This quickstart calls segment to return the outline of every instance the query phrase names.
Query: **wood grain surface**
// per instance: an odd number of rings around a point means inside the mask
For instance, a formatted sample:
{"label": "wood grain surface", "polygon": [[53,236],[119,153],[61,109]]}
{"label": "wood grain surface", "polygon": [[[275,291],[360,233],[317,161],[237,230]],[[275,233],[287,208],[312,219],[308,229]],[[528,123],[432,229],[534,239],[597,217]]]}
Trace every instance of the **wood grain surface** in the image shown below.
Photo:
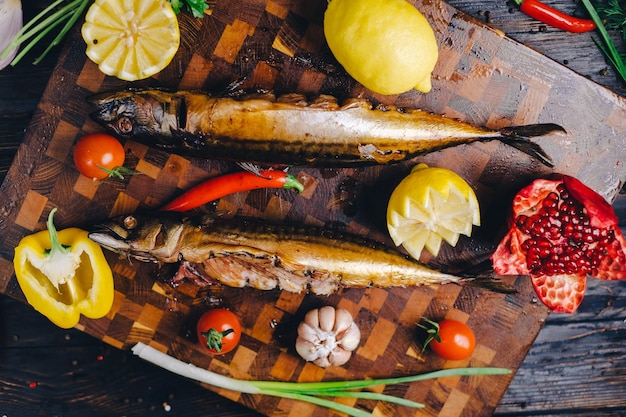
{"label": "wood grain surface", "polygon": [[[330,301],[339,305],[348,305],[353,309],[357,308],[359,319],[365,328],[374,328],[377,324],[387,320],[391,323],[388,332],[408,332],[412,321],[424,311],[433,312],[443,311],[447,314],[458,315],[476,323],[478,328],[484,332],[482,340],[495,343],[492,336],[496,333],[494,329],[505,330],[510,336],[514,335],[510,330],[514,327],[524,334],[515,340],[502,342],[502,346],[484,346],[479,349],[485,356],[473,358],[473,363],[478,364],[482,363],[511,362],[513,367],[519,366],[521,360],[541,325],[545,312],[529,298],[530,291],[526,283],[520,282],[520,298],[506,298],[472,289],[455,289],[443,288],[436,291],[430,290],[417,290],[410,293],[419,295],[421,301],[417,305],[409,304],[410,300],[409,291],[384,291],[382,297],[380,290],[352,291]],[[81,186],[76,186],[80,180],[63,158],[58,158],[58,154],[52,156],[52,160],[35,161],[30,167],[22,162],[34,160],[40,156],[38,145],[46,146],[51,137],[54,151],[60,153],[67,152],[75,136],[68,140],[66,136],[68,132],[88,131],[95,128],[84,116],[85,111],[81,109],[76,99],[89,91],[96,91],[104,86],[108,87],[117,86],[116,81],[96,80],[97,88],[88,87],[93,81],[91,77],[98,74],[76,53],[75,48],[68,48],[53,75],[64,82],[77,76],[77,88],[71,88],[69,93],[64,89],[50,86],[42,101],[40,119],[35,121],[36,135],[32,134],[32,126],[29,135],[36,136],[40,143],[26,144],[31,147],[25,150],[31,154],[20,155],[20,169],[27,169],[17,175],[22,175],[28,185],[28,193],[34,190],[38,194],[42,195],[49,201],[43,202],[39,200],[39,195],[26,199],[24,204],[28,204],[28,212],[19,219],[19,233],[41,227],[41,222],[50,207],[51,202],[59,201],[67,198],[68,186],[74,184],[72,193],[78,188],[80,193],[85,191]],[[171,351],[184,358],[191,356],[189,342],[180,336],[181,323],[188,317],[192,315],[190,311],[180,312],[179,308],[185,310],[190,303],[176,301],[176,306],[172,307],[171,300],[182,295],[190,300],[198,299],[195,287],[180,288],[175,295],[167,294],[159,299],[150,291],[156,289],[157,294],[163,292],[162,288],[151,288],[151,282],[146,278],[147,272],[142,279],[141,274],[135,275],[120,265],[117,271],[116,286],[123,288],[118,295],[119,306],[124,306],[116,311],[114,317],[110,317],[99,323],[82,323],[81,328],[91,334],[104,338],[106,342],[119,347],[123,347],[137,340],[154,340],[157,345],[170,347]],[[257,300],[258,296],[255,291],[244,291],[230,292],[227,288],[224,298],[229,300],[234,305],[248,305],[249,300],[264,306],[270,305],[279,309],[282,316],[279,322],[286,316],[296,317],[303,311],[320,300],[310,300],[315,297],[307,297],[306,301],[299,297],[293,297],[283,294],[262,294],[263,300]],[[113,214],[121,207],[105,202],[118,193],[118,200],[124,210],[128,209],[126,197],[119,201],[119,195],[125,193],[130,188],[141,188],[142,181],[132,185],[132,180],[127,184],[109,187],[103,191],[99,189],[96,193],[102,194],[91,196],[87,204],[89,208],[93,208],[94,212],[89,215],[96,219],[103,214]],[[285,377],[281,374],[282,363],[291,363],[293,359],[293,351],[289,352],[289,347],[270,341],[277,353],[269,362],[276,361],[272,363],[255,364],[255,373],[249,374],[255,378],[262,374],[269,374],[280,379]],[[327,214],[321,210],[316,211],[317,219],[324,222],[335,222],[340,221],[348,224],[358,230],[376,234],[375,226],[367,221],[367,216],[362,214],[350,215],[343,211],[339,213]],[[158,178],[162,171],[172,163],[171,157],[145,149],[135,144],[126,144],[134,150],[139,149],[137,153],[143,155],[138,158],[137,165],[142,162],[153,163],[149,167],[153,175]],[[565,71],[564,76],[582,84],[585,93],[595,97],[600,101],[608,100],[608,108],[621,108],[621,103],[615,97],[582,78],[571,74]],[[243,202],[248,205],[245,209],[257,212],[265,212],[259,209],[261,203],[266,203],[276,196],[257,193],[259,195],[249,195],[235,203]],[[489,414],[497,402],[491,399],[487,402],[467,404],[463,415],[478,415]],[[465,153],[454,150],[450,150],[434,157],[424,159],[439,164],[454,163]],[[510,150],[497,146],[486,145],[479,147],[481,155],[490,155],[492,159],[497,161],[501,154],[510,155]],[[609,175],[598,180],[596,187],[610,197],[615,194],[614,176]],[[267,326],[258,328],[255,326],[266,326],[255,321],[246,326],[254,339],[262,339],[272,332]],[[243,403],[265,413],[272,413],[276,406],[274,403],[267,404],[257,403],[255,399],[242,399]],[[452,395],[474,396],[476,386],[466,387],[462,383],[452,390]],[[67,211],[61,221],[69,224],[76,221],[87,222],[92,218],[81,218],[82,214],[71,213]],[[499,396],[506,387],[506,383],[495,387],[477,388],[485,395],[489,394]],[[465,28],[475,29],[475,22],[468,22],[463,18],[453,17],[454,27],[463,30],[465,23]],[[487,359],[493,352],[485,354],[484,351],[491,349],[500,352],[510,352],[510,357],[500,358],[493,362]],[[196,169],[204,171],[206,175],[211,172],[214,166],[224,168],[223,163],[215,163],[217,165],[197,163]],[[485,35],[473,35],[477,38],[493,36],[500,42],[502,38],[498,33],[487,30],[482,26],[478,26],[477,32],[486,31]],[[5,278],[6,287],[5,292],[10,295],[20,298],[14,283]],[[8,197],[22,196],[12,183],[2,189],[6,191],[8,187]],[[543,113],[539,111],[537,115],[518,115],[519,120],[523,122],[530,122],[534,118],[540,118]],[[407,369],[411,368],[420,369],[433,366],[432,358],[426,358],[426,366],[410,363]],[[432,405],[432,415],[452,415],[450,414],[436,414],[445,412],[445,405]],[[167,324],[163,324],[163,329],[158,328],[160,321],[154,318],[155,313],[158,317],[169,316],[179,316],[174,319],[168,317]],[[476,86],[476,79],[471,77],[458,84],[463,85],[470,90],[471,86]],[[401,356],[412,349],[410,345],[406,345],[391,356]],[[311,177],[320,178],[322,175],[304,168],[301,170]],[[399,364],[406,366],[401,359],[388,365],[390,370],[396,369]],[[544,169],[528,163],[522,155],[525,164],[529,164],[529,167],[522,167],[532,172],[536,169]],[[470,176],[474,183],[483,186],[484,179],[479,176],[475,178]],[[64,176],[64,180],[57,184],[52,178],[56,178],[60,171]],[[397,324],[395,318],[403,315],[411,318]],[[136,303],[143,302],[147,299],[155,300],[156,306]],[[422,104],[421,98],[412,97],[408,99],[411,103]],[[391,170],[397,176],[406,168],[396,167]],[[65,109],[59,118],[59,109],[66,103],[70,103],[70,107]],[[507,50],[512,47],[527,52],[521,45],[507,45]],[[543,62],[541,57],[531,52],[530,57],[538,60],[535,62]],[[306,378],[316,373],[297,370]],[[181,80],[175,79],[175,83],[183,86],[186,81],[184,75]],[[318,204],[327,206],[328,193]],[[474,114],[463,115],[463,117],[481,119]],[[561,77],[561,66],[553,68]],[[172,334],[179,339],[175,342],[170,341]],[[504,308],[506,319],[496,313],[501,313]],[[451,95],[443,94],[443,86],[440,91],[448,100]],[[478,108],[482,105],[489,109],[488,105],[474,103]],[[494,123],[487,116],[484,120],[488,123]],[[588,153],[583,153],[582,159],[587,160]],[[112,259],[112,263],[119,265],[124,264]],[[142,320],[141,316],[144,311],[149,311]],[[379,369],[384,369],[385,357]],[[140,287],[132,290],[130,294],[127,290],[132,287]],[[473,45],[479,49],[478,42],[473,41]],[[255,327],[261,336],[254,335]],[[547,71],[551,70],[551,64],[547,63]],[[159,84],[169,82],[165,80],[158,80]],[[444,397],[449,397],[448,390],[444,392]],[[513,187],[517,184],[507,184],[506,187]],[[367,357],[368,353],[363,351],[361,355]],[[213,361],[206,366],[212,366],[217,361]],[[288,409],[288,405],[282,404],[283,409]],[[483,93],[476,93],[478,97],[483,97]],[[572,160],[576,161],[576,156],[574,151]],[[498,317],[494,323],[493,314]],[[45,130],[54,125],[53,130]],[[509,351],[509,345],[513,347],[513,351]],[[557,98],[562,98],[559,94],[555,94]],[[30,177],[34,173],[32,184]],[[11,172],[8,178],[14,178]],[[435,101],[431,105],[436,108]],[[458,389],[462,394],[456,394]],[[459,410],[458,407],[448,406]],[[379,304],[372,307],[372,303]],[[571,91],[569,86],[566,91]],[[462,113],[452,112],[457,115]],[[283,197],[286,201],[290,198]],[[397,302],[404,299],[403,303]],[[618,158],[620,155],[612,155]],[[365,188],[372,186],[367,184]],[[530,86],[529,91],[534,89]],[[565,162],[563,167],[568,166]],[[254,345],[259,343],[255,340]],[[211,86],[201,85],[209,88]],[[160,343],[162,337],[164,342]]]}

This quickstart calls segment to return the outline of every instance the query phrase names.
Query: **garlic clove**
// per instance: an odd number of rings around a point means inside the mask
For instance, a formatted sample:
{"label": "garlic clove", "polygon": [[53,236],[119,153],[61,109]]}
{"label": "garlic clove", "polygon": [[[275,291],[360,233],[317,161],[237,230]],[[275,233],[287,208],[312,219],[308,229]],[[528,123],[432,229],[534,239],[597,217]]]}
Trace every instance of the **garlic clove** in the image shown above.
{"label": "garlic clove", "polygon": [[332,363],[330,361],[328,356],[324,356],[326,357],[321,357],[314,360],[313,361],[314,364],[320,367],[324,368],[332,365]]}
{"label": "garlic clove", "polygon": [[304,359],[308,361],[313,361],[318,359],[318,346],[314,343],[302,338],[298,337],[296,344],[296,350],[300,356]]}
{"label": "garlic clove", "polygon": [[299,324],[298,330],[298,335],[302,338],[306,340],[310,341],[316,344],[320,343],[320,336],[319,327],[314,327],[308,324],[308,323],[304,321]]}
{"label": "garlic clove", "polygon": [[360,342],[361,336],[360,330],[357,325],[353,322],[349,329],[345,332],[343,334],[340,341],[341,346],[345,349],[349,351],[355,350],[358,346]]}
{"label": "garlic clove", "polygon": [[314,310],[311,310],[306,314],[304,318],[304,322],[314,328],[319,328],[319,317],[318,310],[316,309],[312,309]]}
{"label": "garlic clove", "polygon": [[337,309],[335,312],[334,324],[333,331],[338,334],[340,334],[345,331],[349,329],[354,323],[352,316],[347,310],[343,309]]}
{"label": "garlic clove", "polygon": [[[19,0],[0,0],[0,53],[2,53],[9,45],[18,32],[23,28],[23,17],[21,1]],[[8,66],[18,52],[18,46],[15,46],[11,52],[0,60],[0,70]]]}
{"label": "garlic clove", "polygon": [[351,350],[342,349],[341,347],[337,347],[327,356],[329,363],[334,366],[339,366],[347,363],[350,358],[352,354]]}
{"label": "garlic clove", "polygon": [[319,323],[319,327],[323,330],[327,332],[333,331],[335,324],[335,320],[336,310],[331,306],[326,306],[318,309]]}

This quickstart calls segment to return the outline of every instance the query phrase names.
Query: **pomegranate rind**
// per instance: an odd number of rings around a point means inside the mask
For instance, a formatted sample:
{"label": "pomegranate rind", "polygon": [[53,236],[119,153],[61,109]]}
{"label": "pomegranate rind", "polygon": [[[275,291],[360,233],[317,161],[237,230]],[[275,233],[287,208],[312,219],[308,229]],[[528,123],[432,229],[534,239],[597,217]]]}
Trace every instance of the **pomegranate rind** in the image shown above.
{"label": "pomegranate rind", "polygon": [[494,271],[500,275],[529,275],[529,272],[526,261],[526,257],[521,248],[521,241],[522,233],[516,227],[512,227],[500,243],[491,257]]}
{"label": "pomegranate rind", "polygon": [[[618,280],[626,278],[626,242],[618,225],[618,219],[611,205],[600,195],[574,177],[559,174],[549,179],[537,179],[517,193],[512,202],[512,212],[509,231],[501,241],[491,257],[495,274],[504,275],[529,275],[534,289],[541,301],[552,311],[570,313],[574,312],[582,301],[586,287],[587,273],[574,274],[542,275],[531,273],[527,263],[527,254],[522,248],[522,243],[531,237],[517,227],[515,220],[522,215],[531,217],[542,209],[542,203],[551,192],[557,192],[557,187],[563,184],[572,198],[582,203],[589,217],[590,224],[599,229],[607,229],[616,236],[597,268],[596,278],[606,280]],[[567,246],[568,242],[564,239],[559,245]]]}
{"label": "pomegranate rind", "polygon": [[612,245],[610,256],[604,257],[598,268],[598,272],[594,278],[605,280],[617,280],[626,279],[626,242],[619,226],[619,220],[612,206],[600,195],[588,187],[578,179],[566,175],[562,175],[562,179],[564,184],[572,196],[583,204],[589,215],[591,223],[594,227],[612,229],[615,235],[615,241]]}
{"label": "pomegranate rind", "polygon": [[592,225],[599,228],[618,226],[619,220],[612,207],[603,197],[574,177],[563,175],[561,180],[574,198],[582,203],[589,214]]}
{"label": "pomegranate rind", "polygon": [[539,298],[550,310],[559,313],[572,313],[577,310],[583,299],[586,288],[586,275],[569,275],[535,276],[531,275],[531,280],[533,287]]}
{"label": "pomegranate rind", "polygon": [[561,181],[544,179],[537,179],[530,184],[519,191],[514,198],[512,203],[513,213],[513,218],[516,218],[521,215],[533,216],[541,207],[541,203],[546,197],[550,193],[556,190]]}
{"label": "pomegranate rind", "polygon": [[620,229],[616,227],[615,230],[615,240],[612,246],[611,255],[604,257],[598,268],[598,273],[595,278],[603,280],[619,280],[626,279],[626,242]]}

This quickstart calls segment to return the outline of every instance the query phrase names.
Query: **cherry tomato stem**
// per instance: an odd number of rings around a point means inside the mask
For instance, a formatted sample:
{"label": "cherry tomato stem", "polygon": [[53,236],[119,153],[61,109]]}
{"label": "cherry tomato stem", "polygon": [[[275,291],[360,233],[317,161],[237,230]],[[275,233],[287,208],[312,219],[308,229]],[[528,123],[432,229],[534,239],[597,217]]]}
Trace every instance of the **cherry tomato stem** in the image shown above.
{"label": "cherry tomato stem", "polygon": [[266,169],[255,172],[243,171],[221,175],[210,179],[192,188],[164,206],[161,210],[182,212],[187,211],[230,194],[238,192],[264,188],[295,189],[302,193],[304,186],[295,177],[281,170]]}
{"label": "cherry tomato stem", "polygon": [[98,180],[103,180],[113,177],[123,179],[125,174],[132,174],[136,173],[134,170],[123,167],[125,159],[125,150],[121,143],[115,138],[107,134],[99,133],[92,133],[84,136],[79,139],[76,144],[73,152],[74,162],[77,169],[81,174],[91,179]]}
{"label": "cherry tomato stem", "polygon": [[469,358],[476,347],[476,340],[473,331],[464,323],[454,320],[447,319],[443,320],[438,323],[426,318],[422,318],[424,324],[420,323],[416,324],[428,334],[422,350],[422,353],[428,345],[438,356],[448,360],[461,360]]}
{"label": "cherry tomato stem", "polygon": [[227,329],[221,332],[213,328],[208,329],[210,330],[201,333],[201,335],[207,339],[206,343],[206,347],[210,349],[214,350],[218,353],[222,351],[222,339],[228,335],[235,332],[232,328]]}
{"label": "cherry tomato stem", "polygon": [[241,337],[241,324],[238,318],[232,311],[222,308],[216,308],[203,313],[198,320],[196,328],[198,342],[209,352],[213,354],[225,354],[235,349],[239,342]]}
{"label": "cherry tomato stem", "polygon": [[547,5],[538,0],[515,0],[522,12],[535,19],[558,29],[575,33],[581,33],[594,30],[596,27],[595,23],[589,19],[584,19],[569,15]]}

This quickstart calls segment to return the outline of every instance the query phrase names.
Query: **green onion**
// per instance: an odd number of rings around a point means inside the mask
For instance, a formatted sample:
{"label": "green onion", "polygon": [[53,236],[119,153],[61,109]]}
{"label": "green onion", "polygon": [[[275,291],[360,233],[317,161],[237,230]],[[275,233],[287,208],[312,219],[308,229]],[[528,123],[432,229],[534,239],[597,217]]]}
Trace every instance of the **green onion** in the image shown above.
{"label": "green onion", "polygon": [[620,76],[626,82],[626,65],[623,59],[617,49],[601,18],[596,10],[589,0],[581,0],[584,6],[594,22],[601,37],[602,43],[594,38],[594,41],[599,48],[603,53]]}
{"label": "green onion", "polygon": [[47,54],[53,47],[59,44],[82,14],[87,6],[93,0],[74,0],[61,7],[60,6],[68,0],[56,0],[47,7],[26,24],[23,27],[0,54],[0,59],[6,56],[13,50],[22,44],[30,40],[20,52],[12,61],[10,65],[14,66],[40,41],[49,33],[58,26],[65,22],[65,23],[56,36],[41,55],[33,63],[38,64]]}
{"label": "green onion", "polygon": [[400,377],[366,380],[314,382],[300,383],[273,381],[257,381],[239,380],[209,371],[181,361],[142,343],[137,343],[132,349],[133,353],[145,360],[176,374],[217,387],[243,393],[273,396],[307,402],[341,412],[354,417],[364,417],[373,415],[357,408],[338,403],[332,400],[318,397],[350,397],[354,398],[389,402],[404,406],[416,408],[423,408],[424,404],[389,395],[372,392],[362,392],[354,390],[380,385],[388,385],[406,383],[443,377],[460,376],[501,375],[512,373],[509,369],[488,367],[446,369],[422,374]]}
{"label": "green onion", "polygon": [[[11,67],[17,65],[27,53],[49,33],[63,23],[65,23],[56,36],[46,48],[42,54],[32,63],[36,65],[41,62],[49,52],[63,40],[69,31],[83,14],[86,8],[93,0],[56,0],[38,14],[31,20],[15,35],[11,41],[0,53],[0,59],[7,57],[10,53],[24,43],[29,41],[10,63]],[[178,14],[183,4],[186,4],[188,9],[192,12],[194,17],[202,17],[208,6],[204,0],[173,0],[177,7],[176,11]]]}

